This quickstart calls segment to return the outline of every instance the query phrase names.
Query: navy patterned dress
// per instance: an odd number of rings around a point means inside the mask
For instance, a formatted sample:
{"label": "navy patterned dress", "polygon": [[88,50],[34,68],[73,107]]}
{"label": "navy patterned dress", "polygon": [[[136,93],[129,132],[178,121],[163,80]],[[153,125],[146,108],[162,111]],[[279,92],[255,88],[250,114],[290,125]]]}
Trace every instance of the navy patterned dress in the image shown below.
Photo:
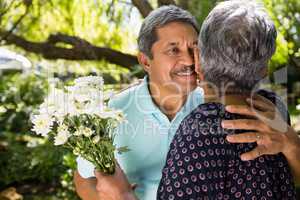
{"label": "navy patterned dress", "polygon": [[[241,161],[240,154],[252,150],[256,145],[256,143],[239,144],[230,144],[225,140],[227,134],[241,133],[241,131],[234,131],[224,130],[221,126],[221,119],[237,119],[241,117],[237,115],[226,112],[223,104],[217,103],[206,103],[200,105],[182,121],[172,142],[167,157],[166,163],[162,173],[162,178],[158,190],[157,199],[162,200],[230,200],[234,199],[255,200],[291,200],[296,199],[296,195],[292,176],[287,162],[285,158],[282,154],[272,155],[264,155],[254,160],[248,161]],[[275,102],[284,117],[288,118],[287,112],[284,106],[272,92],[260,91],[262,95]]]}

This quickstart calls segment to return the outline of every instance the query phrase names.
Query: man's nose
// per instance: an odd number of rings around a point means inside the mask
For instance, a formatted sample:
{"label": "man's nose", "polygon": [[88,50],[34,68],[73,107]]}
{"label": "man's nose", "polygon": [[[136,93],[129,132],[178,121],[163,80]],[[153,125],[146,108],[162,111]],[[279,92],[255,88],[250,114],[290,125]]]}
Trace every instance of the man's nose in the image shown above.
{"label": "man's nose", "polygon": [[187,51],[182,55],[181,60],[181,64],[186,65],[184,66],[189,66],[194,64],[194,57],[192,52],[188,51]]}

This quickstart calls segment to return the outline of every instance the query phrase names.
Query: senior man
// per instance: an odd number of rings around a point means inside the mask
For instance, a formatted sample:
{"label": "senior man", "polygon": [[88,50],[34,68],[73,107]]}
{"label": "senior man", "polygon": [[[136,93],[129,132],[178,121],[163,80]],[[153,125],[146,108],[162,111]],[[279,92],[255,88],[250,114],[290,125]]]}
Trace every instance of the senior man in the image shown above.
{"label": "senior man", "polygon": [[[127,146],[132,150],[122,155],[116,155],[119,165],[114,176],[106,176],[96,172],[96,179],[94,176],[94,168],[90,163],[78,157],[78,173],[74,176],[77,192],[82,199],[89,200],[103,199],[107,200],[112,199],[126,199],[135,198],[129,183],[137,183],[136,195],[139,199],[148,200],[156,199],[157,188],[161,177],[161,173],[169,147],[169,145],[182,119],[201,103],[203,102],[203,97],[202,90],[197,87],[197,83],[194,63],[193,50],[196,43],[199,32],[195,18],[188,12],[174,6],[165,6],[157,9],[150,13],[145,19],[140,31],[138,41],[139,51],[138,58],[140,63],[143,67],[147,74],[142,83],[126,90],[117,95],[110,101],[109,106],[123,110],[127,116],[128,124],[123,124],[118,128],[115,142],[117,146]],[[232,122],[241,129],[248,126],[247,120],[240,122]],[[244,113],[249,107],[235,108],[235,112]],[[263,123],[260,119],[250,122],[253,124],[258,124]],[[283,141],[287,144],[293,143],[288,139]],[[296,168],[299,162],[290,164]],[[260,129],[262,135],[267,129]],[[280,147],[276,151],[281,151]],[[124,169],[125,175],[121,169]]]}

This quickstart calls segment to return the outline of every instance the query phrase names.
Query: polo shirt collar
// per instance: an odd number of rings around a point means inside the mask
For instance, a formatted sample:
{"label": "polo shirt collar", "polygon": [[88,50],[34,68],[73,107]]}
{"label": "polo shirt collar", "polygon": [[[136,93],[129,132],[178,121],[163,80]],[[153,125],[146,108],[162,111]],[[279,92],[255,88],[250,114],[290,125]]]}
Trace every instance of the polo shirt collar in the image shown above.
{"label": "polo shirt collar", "polygon": [[145,76],[138,90],[137,89],[136,97],[137,105],[139,105],[141,111],[147,114],[149,114],[161,112],[157,106],[154,103],[151,96],[148,85],[148,76]]}
{"label": "polo shirt collar", "polygon": [[[145,76],[138,90],[136,95],[137,99],[136,99],[141,111],[148,114],[157,113],[161,113],[160,109],[155,105],[152,99],[149,89],[148,85],[149,80],[148,76]],[[203,103],[203,89],[199,87],[196,88],[196,89],[191,92],[188,96],[187,100],[184,105],[180,112],[188,113],[195,109],[199,104]]]}

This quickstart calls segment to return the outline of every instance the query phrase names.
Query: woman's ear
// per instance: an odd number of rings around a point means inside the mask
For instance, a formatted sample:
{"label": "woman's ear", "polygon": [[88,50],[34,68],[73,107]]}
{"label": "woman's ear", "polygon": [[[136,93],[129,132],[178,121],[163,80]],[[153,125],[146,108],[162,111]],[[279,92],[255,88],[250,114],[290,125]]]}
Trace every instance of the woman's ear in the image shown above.
{"label": "woman's ear", "polygon": [[150,65],[148,55],[147,57],[144,53],[140,52],[139,52],[137,56],[139,64],[142,65],[143,69],[147,72],[149,72],[150,68]]}

